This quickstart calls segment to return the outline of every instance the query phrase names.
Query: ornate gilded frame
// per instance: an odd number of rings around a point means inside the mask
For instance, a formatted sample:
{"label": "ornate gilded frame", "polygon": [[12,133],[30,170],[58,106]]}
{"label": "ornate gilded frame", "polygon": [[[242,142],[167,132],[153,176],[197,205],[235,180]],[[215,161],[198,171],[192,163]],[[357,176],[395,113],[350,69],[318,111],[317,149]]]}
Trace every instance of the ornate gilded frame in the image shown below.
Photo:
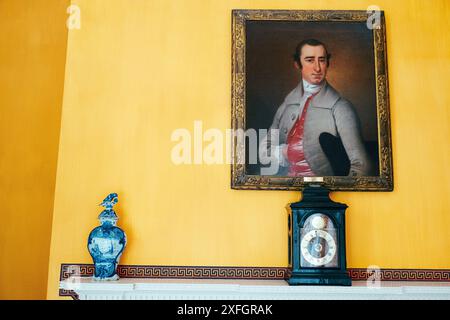
{"label": "ornate gilded frame", "polygon": [[[319,177],[313,180],[318,181],[325,187],[334,191],[393,191],[393,174],[390,120],[387,63],[386,38],[384,12],[380,11],[380,27],[373,30],[375,65],[376,93],[380,175],[355,177],[331,176]],[[246,21],[255,20],[309,21],[364,22],[368,20],[370,13],[363,11],[336,11],[322,10],[318,11],[296,10],[232,10],[232,130],[246,130],[246,68],[245,64],[246,46]],[[302,190],[307,183],[303,177],[295,177],[248,175],[245,171],[245,163],[241,163],[245,156],[245,140],[234,137],[232,143],[231,188],[235,189],[254,190]]]}

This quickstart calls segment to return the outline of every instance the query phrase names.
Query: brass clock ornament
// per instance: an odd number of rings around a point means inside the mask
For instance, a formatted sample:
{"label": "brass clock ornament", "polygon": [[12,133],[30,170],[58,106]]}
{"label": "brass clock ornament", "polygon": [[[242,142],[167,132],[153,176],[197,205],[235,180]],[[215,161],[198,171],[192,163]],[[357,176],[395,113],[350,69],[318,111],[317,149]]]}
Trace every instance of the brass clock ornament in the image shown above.
{"label": "brass clock ornament", "polygon": [[345,223],[345,212],[347,205],[341,203],[333,202],[329,197],[329,190],[322,187],[313,185],[305,188],[303,192],[303,199],[299,202],[291,204],[288,221],[289,231],[289,266],[292,270],[290,277],[287,281],[290,285],[336,285],[351,286],[351,281],[346,268]]}

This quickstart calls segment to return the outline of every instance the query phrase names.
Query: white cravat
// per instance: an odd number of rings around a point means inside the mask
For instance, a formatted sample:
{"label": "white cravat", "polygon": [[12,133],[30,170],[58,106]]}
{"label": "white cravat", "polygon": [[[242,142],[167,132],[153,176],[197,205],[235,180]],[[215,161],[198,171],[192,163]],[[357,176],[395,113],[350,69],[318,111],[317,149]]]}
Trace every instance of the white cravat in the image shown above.
{"label": "white cravat", "polygon": [[305,103],[307,98],[308,98],[312,95],[320,91],[320,90],[323,86],[324,83],[318,84],[311,84],[307,81],[303,79],[302,80],[304,93],[302,99],[303,100],[301,104],[303,109],[304,102]]}
{"label": "white cravat", "polygon": [[300,100],[299,115],[301,115],[304,107],[308,98],[317,93],[320,91],[324,84],[324,81],[320,84],[316,85],[317,84],[311,84],[307,81],[303,79],[302,78],[303,90],[303,95]]}

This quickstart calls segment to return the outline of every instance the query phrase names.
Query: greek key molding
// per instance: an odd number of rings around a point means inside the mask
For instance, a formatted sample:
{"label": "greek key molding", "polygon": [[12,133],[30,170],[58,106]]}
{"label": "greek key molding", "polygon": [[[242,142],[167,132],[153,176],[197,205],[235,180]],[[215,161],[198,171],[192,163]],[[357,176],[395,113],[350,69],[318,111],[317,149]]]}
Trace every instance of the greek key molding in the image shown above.
{"label": "greek key molding", "polygon": [[[416,281],[439,282],[450,282],[450,269],[380,269],[380,281]],[[357,281],[363,281],[367,280],[370,275],[373,275],[373,272],[370,272],[366,269],[348,269],[349,273],[352,280]]]}

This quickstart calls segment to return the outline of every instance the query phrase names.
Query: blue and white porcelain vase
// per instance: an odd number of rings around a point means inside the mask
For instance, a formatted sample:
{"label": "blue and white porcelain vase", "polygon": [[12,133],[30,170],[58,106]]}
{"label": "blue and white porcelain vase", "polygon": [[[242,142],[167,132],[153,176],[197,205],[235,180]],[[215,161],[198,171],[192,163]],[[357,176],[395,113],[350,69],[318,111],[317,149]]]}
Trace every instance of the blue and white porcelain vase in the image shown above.
{"label": "blue and white porcelain vase", "polygon": [[88,239],[88,250],[93,259],[95,268],[94,280],[118,280],[117,268],[119,261],[127,242],[126,235],[123,230],[116,226],[118,217],[112,207],[118,202],[118,195],[115,193],[110,193],[103,201],[100,205],[105,208],[98,217],[100,221],[101,225],[92,230]]}

